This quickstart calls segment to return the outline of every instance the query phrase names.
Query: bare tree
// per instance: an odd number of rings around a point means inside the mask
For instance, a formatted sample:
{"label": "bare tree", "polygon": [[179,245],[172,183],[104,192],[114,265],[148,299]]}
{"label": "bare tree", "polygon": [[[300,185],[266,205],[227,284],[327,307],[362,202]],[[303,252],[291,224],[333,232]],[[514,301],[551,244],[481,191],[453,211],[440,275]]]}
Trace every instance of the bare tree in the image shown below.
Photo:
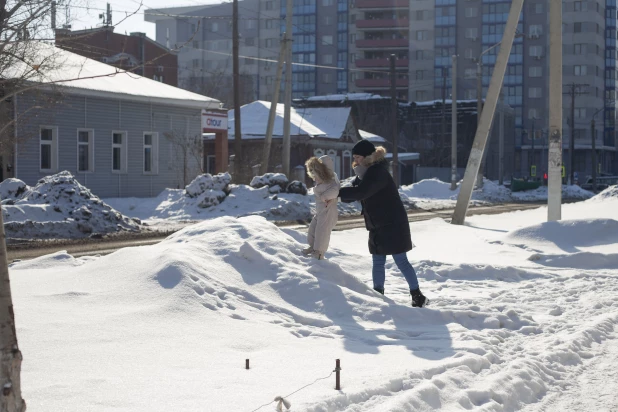
{"label": "bare tree", "polygon": [[196,171],[203,173],[202,158],[203,146],[201,137],[196,135],[190,135],[182,131],[174,130],[163,134],[172,145],[174,160],[173,167],[182,179],[182,186],[186,188]]}

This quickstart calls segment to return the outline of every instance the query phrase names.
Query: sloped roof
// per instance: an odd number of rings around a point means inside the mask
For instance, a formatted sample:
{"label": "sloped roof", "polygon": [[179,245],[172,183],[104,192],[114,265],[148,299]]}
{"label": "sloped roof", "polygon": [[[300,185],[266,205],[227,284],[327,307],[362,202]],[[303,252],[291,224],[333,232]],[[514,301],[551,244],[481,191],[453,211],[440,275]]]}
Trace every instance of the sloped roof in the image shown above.
{"label": "sloped roof", "polygon": [[[325,138],[340,139],[345,132],[351,109],[347,107],[339,108],[291,108],[291,128],[290,135],[295,136],[323,137]],[[256,139],[265,137],[271,102],[265,101],[256,101],[241,107],[242,139]],[[273,136],[283,136],[284,104],[278,104],[277,107],[273,131]],[[235,135],[234,126],[234,110],[229,110],[228,115],[228,138],[233,139]]]}
{"label": "sloped roof", "polygon": [[36,46],[38,52],[33,54],[32,62],[13,65],[4,76],[9,77],[22,77],[25,72],[32,71],[32,66],[42,66],[34,76],[29,76],[29,80],[46,84],[53,84],[62,86],[67,93],[153,103],[195,108],[220,108],[219,100],[194,93],[147,78],[79,55],[47,43],[40,42]]}
{"label": "sloped roof", "polygon": [[380,143],[388,141],[386,139],[378,135],[362,130],[359,129],[359,133],[362,139],[367,140],[372,142],[376,142]]}

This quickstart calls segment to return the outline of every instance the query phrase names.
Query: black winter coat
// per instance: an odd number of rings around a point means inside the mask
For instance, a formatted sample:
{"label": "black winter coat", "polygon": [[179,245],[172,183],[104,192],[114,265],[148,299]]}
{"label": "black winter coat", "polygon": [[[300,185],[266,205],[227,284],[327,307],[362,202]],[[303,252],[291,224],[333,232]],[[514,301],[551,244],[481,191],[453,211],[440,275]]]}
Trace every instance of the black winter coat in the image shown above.
{"label": "black winter coat", "polygon": [[386,255],[393,255],[407,252],[412,249],[412,244],[408,217],[393,179],[388,170],[388,163],[384,158],[385,150],[379,147],[377,152],[370,156],[365,158],[364,164],[368,167],[362,179],[356,178],[352,187],[340,188],[339,197],[345,202],[360,201],[362,205],[362,213],[364,217],[366,227],[369,232],[369,250],[371,254]]}

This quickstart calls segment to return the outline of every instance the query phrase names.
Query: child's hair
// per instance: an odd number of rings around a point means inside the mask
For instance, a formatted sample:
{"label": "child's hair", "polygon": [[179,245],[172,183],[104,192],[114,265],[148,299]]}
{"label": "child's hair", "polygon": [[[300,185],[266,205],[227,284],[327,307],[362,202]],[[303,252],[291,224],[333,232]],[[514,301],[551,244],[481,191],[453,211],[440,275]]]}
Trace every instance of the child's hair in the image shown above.
{"label": "child's hair", "polygon": [[316,157],[312,157],[307,160],[305,164],[307,171],[308,176],[314,180],[318,179],[322,182],[328,182],[334,179],[334,172],[331,170]]}

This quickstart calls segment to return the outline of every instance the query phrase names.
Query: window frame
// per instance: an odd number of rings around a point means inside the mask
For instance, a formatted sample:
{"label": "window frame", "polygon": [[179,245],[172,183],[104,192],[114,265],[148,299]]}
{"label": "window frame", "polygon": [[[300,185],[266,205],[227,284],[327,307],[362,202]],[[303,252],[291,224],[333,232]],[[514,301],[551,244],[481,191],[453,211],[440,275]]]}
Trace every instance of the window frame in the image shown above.
{"label": "window frame", "polygon": [[[112,130],[111,135],[112,136],[111,141],[111,170],[113,174],[128,174],[128,132],[125,130]],[[120,148],[121,150],[120,160],[121,166],[119,170],[114,169],[114,148]],[[121,134],[123,138],[121,144],[114,143],[114,135]]]}
{"label": "window frame", "polygon": [[[142,175],[158,175],[159,171],[158,163],[159,158],[158,147],[159,139],[158,132],[144,131],[142,135]],[[146,150],[149,146],[151,150],[151,170],[147,171],[146,168]],[[152,135],[151,145],[146,145],[145,140],[146,135]]]}
{"label": "window frame", "polygon": [[[58,126],[39,125],[39,157],[38,155],[39,170],[40,173],[56,173],[58,170],[59,157],[58,138]],[[50,151],[50,163],[51,169],[43,169],[42,166],[42,149],[41,151],[43,145],[47,145],[51,146]],[[49,144],[47,140],[43,141],[42,138],[42,130],[47,129],[52,130],[52,139]]]}
{"label": "window frame", "polygon": [[[77,151],[77,162],[76,167],[77,173],[95,173],[95,152],[94,148],[95,142],[94,129],[90,128],[78,128],[76,137]],[[87,170],[80,170],[80,146],[84,146],[85,144],[79,140],[80,134],[82,132],[88,132],[88,141],[87,145],[88,157],[88,166]]]}

